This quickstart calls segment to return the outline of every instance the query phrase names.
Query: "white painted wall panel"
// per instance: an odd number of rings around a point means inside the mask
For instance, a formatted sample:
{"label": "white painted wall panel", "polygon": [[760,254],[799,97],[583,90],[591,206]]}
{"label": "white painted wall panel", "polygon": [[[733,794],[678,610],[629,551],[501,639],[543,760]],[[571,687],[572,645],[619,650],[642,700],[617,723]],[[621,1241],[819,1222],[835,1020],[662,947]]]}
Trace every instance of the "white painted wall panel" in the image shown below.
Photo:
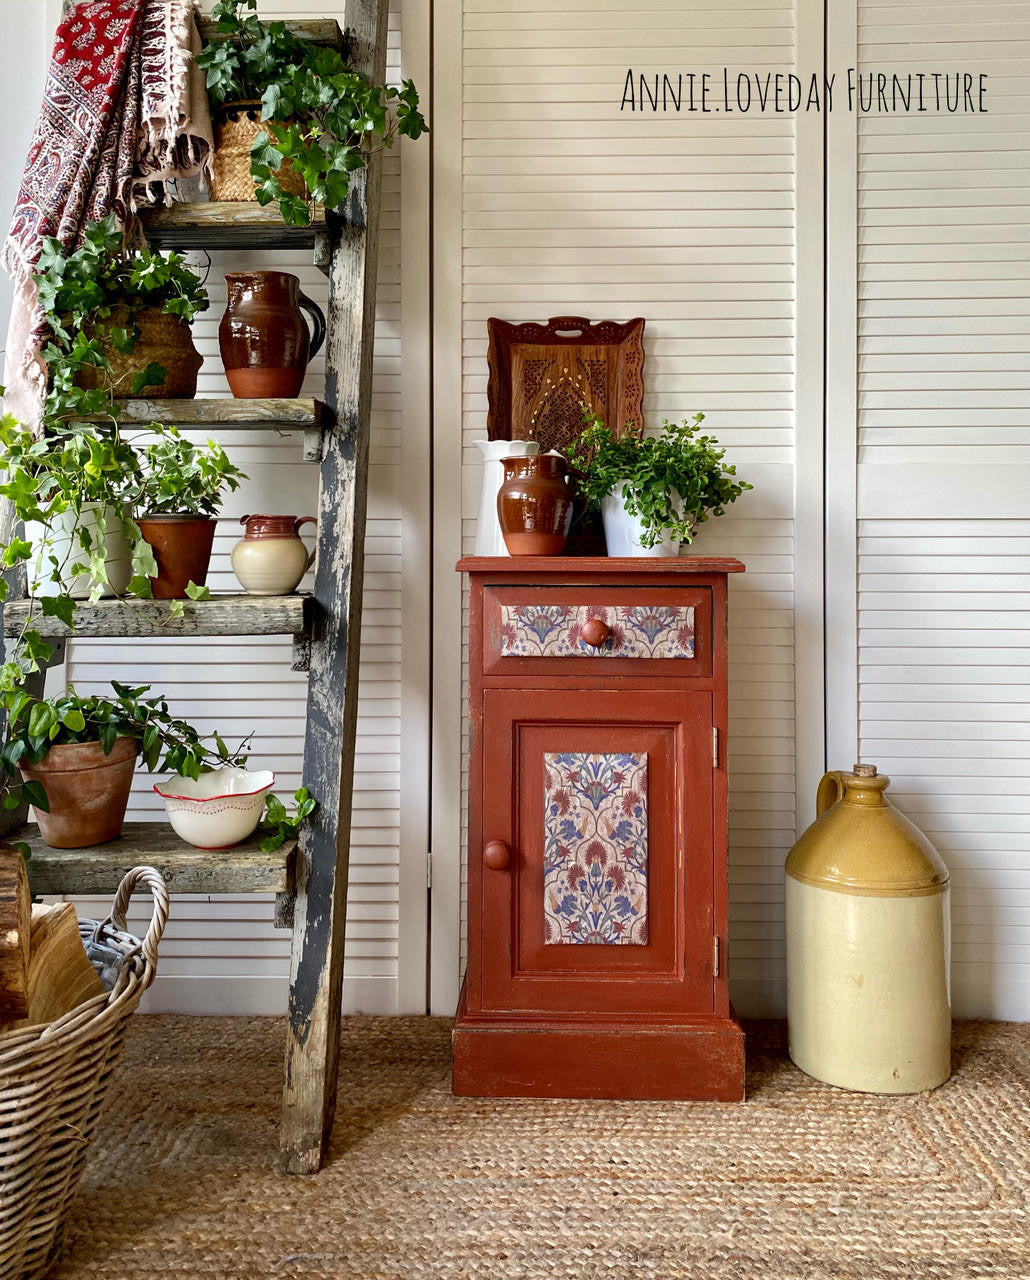
{"label": "white painted wall panel", "polygon": [[480,461],[473,442],[486,436],[486,319],[541,320],[560,313],[617,319],[646,316],[645,410],[649,427],[701,410],[743,475],[756,485],[707,536],[715,552],[737,555],[748,564],[748,576],[732,580],[730,614],[732,955],[735,999],[744,1009],[775,1009],[782,996],[782,862],[795,837],[793,462],[795,438],[795,136],[790,116],[635,115],[618,110],[626,70],[794,65],[794,8],[787,2],[737,0],[723,5],[522,0],[464,0],[462,52],[462,373],[463,548],[470,552],[474,541]]}
{"label": "white painted wall panel", "polygon": [[[374,367],[369,508],[345,974],[345,1005],[350,1010],[391,1013],[398,1010],[402,660],[402,542],[401,463],[400,154],[396,149],[385,155]],[[252,765],[277,771],[277,791],[285,797],[301,783],[307,677],[290,671],[291,639],[245,637],[178,642],[72,641],[66,672],[81,692],[105,691],[111,679],[148,684],[167,694],[172,710],[206,730],[217,727],[230,742],[253,733]],[[280,1012],[287,1006],[290,933],[273,929],[270,895],[225,899],[176,898],[150,1008],[204,1012]],[[209,584],[213,590],[239,590],[228,555],[240,535],[239,516],[254,511],[316,512],[318,469],[301,461],[302,441],[298,433],[223,433],[222,441],[250,479],[226,503],[218,529]],[[215,397],[228,394],[217,346],[217,327],[225,306],[225,270],[279,268],[300,276],[302,289],[326,309],[328,280],[302,251],[271,254],[211,253],[208,284],[212,307],[195,324],[195,338],[204,358],[197,394]],[[164,806],[151,789],[153,777],[137,773],[128,817],[162,820]],[[333,6],[311,3],[281,4],[262,2],[263,17],[334,16]],[[400,0],[391,5],[388,78],[400,78]],[[322,394],[324,362],[320,355],[310,365],[303,394]],[[81,911],[107,913],[102,901],[80,902]],[[419,732],[413,720],[407,735]]]}
{"label": "white painted wall panel", "polygon": [[861,753],[893,778],[892,798],[935,842],[953,872],[953,995],[958,1015],[1030,1018],[1030,793],[1027,781],[1030,710],[1030,507],[1027,486],[1030,439],[1030,292],[1027,287],[1030,201],[1030,18],[1025,5],[880,5],[859,3],[859,56],[867,68],[915,70],[958,66],[989,74],[989,114],[970,116],[907,115],[860,119],[858,141],[858,577],[859,729]]}

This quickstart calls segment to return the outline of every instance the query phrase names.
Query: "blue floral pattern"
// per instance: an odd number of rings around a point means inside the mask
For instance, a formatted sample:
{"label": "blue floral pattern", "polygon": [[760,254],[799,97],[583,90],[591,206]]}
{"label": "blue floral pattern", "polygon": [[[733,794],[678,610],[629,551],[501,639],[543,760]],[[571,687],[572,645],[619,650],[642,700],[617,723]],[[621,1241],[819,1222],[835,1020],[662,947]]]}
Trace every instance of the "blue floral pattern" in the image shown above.
{"label": "blue floral pattern", "polygon": [[546,944],[592,944],[645,945],[648,940],[647,897],[647,786],[648,762],[646,753],[588,753],[564,752],[544,754],[544,935]]}
{"label": "blue floral pattern", "polygon": [[[693,658],[695,654],[694,608],[690,606],[626,606],[501,604],[500,651],[502,657],[544,656],[549,657],[673,658]],[[583,625],[595,617],[607,623],[611,634],[603,645],[596,647],[586,644],[580,636]]]}

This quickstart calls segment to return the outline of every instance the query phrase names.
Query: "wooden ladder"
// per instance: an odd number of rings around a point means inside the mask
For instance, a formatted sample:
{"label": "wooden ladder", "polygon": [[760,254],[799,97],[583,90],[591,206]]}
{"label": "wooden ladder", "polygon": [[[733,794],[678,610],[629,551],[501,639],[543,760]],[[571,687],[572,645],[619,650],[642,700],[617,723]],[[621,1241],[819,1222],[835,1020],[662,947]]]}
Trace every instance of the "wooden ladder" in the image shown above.
{"label": "wooden ladder", "polygon": [[[303,780],[319,804],[298,842],[271,855],[260,853],[255,838],[224,853],[210,854],[182,844],[165,824],[128,823],[119,841],[79,851],[51,850],[29,829],[31,883],[35,894],[113,893],[125,871],[139,862],[155,865],[177,893],[275,892],[276,924],[293,930],[281,1144],[282,1168],[291,1173],[316,1172],[324,1159],[335,1110],[341,1011],[357,703],[382,157],[373,154],[365,170],[353,176],[346,207],[332,215],[316,210],[309,228],[286,227],[274,206],[240,203],[179,204],[153,211],[145,220],[147,239],[156,246],[184,249],[312,249],[315,263],[330,279],[324,399],[135,401],[124,404],[122,422],[164,421],[191,428],[304,430],[304,459],[320,464],[318,550],[314,594],[269,598],[235,595],[185,603],[184,618],[170,618],[168,602],[112,599],[77,608],[74,636],[167,638],[171,636],[294,635],[294,669],[309,670]],[[300,36],[349,48],[351,65],[380,84],[386,76],[387,0],[345,0],[346,38],[334,20],[289,23]],[[2,613],[3,636],[19,635],[28,609],[23,573]],[[56,646],[52,664],[63,661],[68,631],[56,619],[36,618],[33,625]],[[42,673],[29,690],[41,697]],[[23,810],[7,828],[27,819]]]}

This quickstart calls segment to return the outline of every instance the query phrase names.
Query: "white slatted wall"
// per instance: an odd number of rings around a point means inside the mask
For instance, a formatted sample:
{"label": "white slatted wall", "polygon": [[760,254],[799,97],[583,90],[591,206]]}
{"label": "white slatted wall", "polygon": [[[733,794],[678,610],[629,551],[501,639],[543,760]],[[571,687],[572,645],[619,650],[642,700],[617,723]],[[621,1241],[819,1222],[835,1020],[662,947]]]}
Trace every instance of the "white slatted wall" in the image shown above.
{"label": "white slatted wall", "polygon": [[892,797],[932,838],[953,872],[953,999],[959,1015],[1030,1019],[1030,637],[1030,147],[1030,6],[1008,3],[875,4],[861,0],[859,36],[860,63],[888,71],[959,69],[988,73],[988,115],[914,115],[862,119],[859,128],[859,632],[861,753],[894,778]]}
{"label": "white slatted wall", "polygon": [[746,560],[749,574],[731,585],[731,937],[735,998],[740,1008],[771,1011],[782,998],[782,864],[795,836],[793,547],[795,323],[795,139],[791,116],[634,115],[618,111],[626,70],[790,69],[795,59],[794,9],[782,0],[738,0],[677,5],[651,0],[632,6],[620,0],[464,0],[463,219],[463,375],[464,549],[473,549],[481,456],[472,441],[485,436],[488,316],[527,321],[565,313],[617,319],[646,315],[646,410],[649,426],[699,410],[755,488],[710,533],[712,550]]}
{"label": "white slatted wall", "polygon": [[[370,1012],[395,1012],[398,1004],[398,936],[401,721],[401,520],[399,515],[401,423],[400,261],[400,155],[395,149],[385,155],[380,249],[359,712],[345,968],[345,1007]],[[111,677],[166,692],[173,710],[205,729],[217,727],[229,741],[254,732],[252,765],[277,770],[277,792],[290,795],[300,784],[307,677],[290,671],[291,640],[277,637],[176,642],[78,641],[71,643],[68,675],[81,692],[104,691]],[[268,895],[175,899],[150,1008],[202,1012],[279,1012],[287,1006],[290,933],[272,928],[272,901]],[[250,479],[225,505],[225,519],[219,524],[209,585],[215,590],[238,590],[228,552],[240,535],[239,515],[257,511],[314,513],[317,505],[317,468],[302,462],[300,435],[233,432],[220,438]],[[287,269],[300,277],[302,289],[326,309],[327,281],[306,252],[211,254],[210,308],[194,325],[197,344],[205,358],[197,395],[229,394],[218,352],[217,327],[225,306],[224,271],[234,269]],[[163,818],[163,805],[150,789],[153,779],[141,770],[136,777],[129,819]],[[344,17],[322,2],[284,4],[261,0],[263,17]],[[400,68],[400,0],[392,2],[387,77],[396,83]],[[322,395],[324,363],[320,354],[310,366],[303,394]],[[84,913],[106,912],[105,903],[91,899],[79,903]]]}

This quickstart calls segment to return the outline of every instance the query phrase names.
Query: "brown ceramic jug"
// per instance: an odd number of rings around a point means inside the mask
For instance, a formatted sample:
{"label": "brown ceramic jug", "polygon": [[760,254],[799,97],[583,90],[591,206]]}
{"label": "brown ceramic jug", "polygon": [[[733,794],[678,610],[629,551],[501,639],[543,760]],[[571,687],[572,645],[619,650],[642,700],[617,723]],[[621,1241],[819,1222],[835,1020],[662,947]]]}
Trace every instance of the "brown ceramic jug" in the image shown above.
{"label": "brown ceramic jug", "polygon": [[[319,307],[301,291],[298,278],[288,273],[275,271],[227,272],[227,307],[219,326],[219,348],[230,387],[235,398],[293,398],[299,394],[308,362],[322,346],[326,331],[325,319]],[[310,339],[302,311],[308,311],[315,331]]]}
{"label": "brown ceramic jug", "polygon": [[497,497],[498,516],[505,543],[511,555],[558,555],[565,549],[573,511],[573,497],[565,482],[568,465],[564,457],[553,453],[501,459],[505,475]]}

